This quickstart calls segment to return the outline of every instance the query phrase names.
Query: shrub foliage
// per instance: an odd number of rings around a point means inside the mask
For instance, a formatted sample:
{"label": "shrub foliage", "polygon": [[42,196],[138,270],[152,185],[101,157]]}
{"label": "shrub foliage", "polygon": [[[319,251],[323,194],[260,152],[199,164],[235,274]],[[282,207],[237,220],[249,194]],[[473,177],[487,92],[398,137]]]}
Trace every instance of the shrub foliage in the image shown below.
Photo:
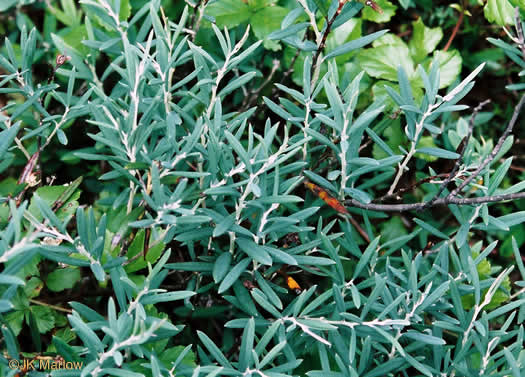
{"label": "shrub foliage", "polygon": [[[64,0],[58,3],[28,5],[6,2],[8,36],[0,52],[0,173],[0,272],[1,375],[12,376],[27,372],[13,369],[9,361],[26,359],[82,362],[82,369],[51,371],[52,376],[367,376],[522,376],[525,372],[524,330],[525,308],[525,270],[519,248],[523,240],[512,237],[501,245],[509,231],[525,221],[525,213],[508,201],[524,198],[525,184],[509,179],[513,157],[507,157],[525,96],[516,102],[512,116],[484,137],[483,126],[493,117],[487,97],[471,110],[465,104],[486,64],[477,64],[459,78],[464,58],[458,50],[436,49],[444,35],[441,27],[427,27],[420,19],[412,23],[413,34],[406,40],[382,27],[400,7],[388,1],[249,0],[185,1],[162,7],[160,1]],[[488,39],[520,68],[525,66],[525,47],[519,5],[489,0],[483,9],[488,22],[517,25],[509,37]],[[35,25],[29,10],[43,13],[42,25]],[[399,0],[401,10],[426,3]],[[506,249],[511,261],[491,258]],[[521,91],[525,84],[515,84],[508,89]]]}

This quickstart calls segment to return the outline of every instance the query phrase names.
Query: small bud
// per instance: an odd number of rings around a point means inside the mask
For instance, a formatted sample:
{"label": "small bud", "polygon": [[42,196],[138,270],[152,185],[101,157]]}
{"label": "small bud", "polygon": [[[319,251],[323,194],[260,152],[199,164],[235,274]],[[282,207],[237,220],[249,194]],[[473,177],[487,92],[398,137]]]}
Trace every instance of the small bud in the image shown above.
{"label": "small bud", "polygon": [[246,289],[251,290],[257,287],[255,285],[252,281],[248,280],[244,280],[246,281],[243,281],[243,285]]}
{"label": "small bud", "polygon": [[56,61],[56,66],[58,67],[62,65],[66,62],[70,60],[72,58],[69,56],[60,54],[60,55],[57,56]]}
{"label": "small bud", "polygon": [[46,236],[43,240],[43,244],[47,245],[56,246],[60,245],[62,241],[61,239],[58,239]]}
{"label": "small bud", "polygon": [[40,181],[37,174],[33,172],[32,172],[26,177],[25,182],[26,183],[27,183],[29,187],[33,187],[39,184],[40,182]]}

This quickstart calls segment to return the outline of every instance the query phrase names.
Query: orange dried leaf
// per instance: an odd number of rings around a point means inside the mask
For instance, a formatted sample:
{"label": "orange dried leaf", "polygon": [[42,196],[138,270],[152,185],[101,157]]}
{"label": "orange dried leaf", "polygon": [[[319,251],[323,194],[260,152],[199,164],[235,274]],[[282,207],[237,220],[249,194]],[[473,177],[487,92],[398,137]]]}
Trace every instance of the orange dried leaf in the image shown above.
{"label": "orange dried leaf", "polygon": [[291,277],[288,276],[286,280],[287,281],[287,285],[290,290],[301,290],[301,288],[297,282],[296,280]]}
{"label": "orange dried leaf", "polygon": [[343,214],[347,214],[349,213],[347,209],[336,199],[332,197],[328,197],[330,198],[324,199],[327,204],[338,212]]}
{"label": "orange dried leaf", "polygon": [[322,188],[306,180],[304,183],[306,187],[312,191],[316,195],[320,198],[327,204],[339,213],[345,214],[349,213],[347,209],[335,198],[328,194],[328,192]]}

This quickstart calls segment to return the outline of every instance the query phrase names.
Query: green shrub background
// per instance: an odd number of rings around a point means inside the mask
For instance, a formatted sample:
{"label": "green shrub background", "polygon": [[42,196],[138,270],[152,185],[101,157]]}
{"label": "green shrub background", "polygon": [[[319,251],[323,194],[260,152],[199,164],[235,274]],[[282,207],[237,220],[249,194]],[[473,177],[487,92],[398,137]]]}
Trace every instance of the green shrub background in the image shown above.
{"label": "green shrub background", "polygon": [[[466,1],[377,0],[381,14],[363,1],[311,0],[195,0],[179,1],[105,0],[5,1],[0,5],[0,111],[0,376],[342,376],[524,376],[525,271],[522,248],[525,242],[523,127],[521,117],[525,45],[520,17],[525,16],[525,3],[511,0]],[[21,371],[12,368],[11,360],[82,361],[81,370]],[[301,288],[286,285],[292,277]]]}

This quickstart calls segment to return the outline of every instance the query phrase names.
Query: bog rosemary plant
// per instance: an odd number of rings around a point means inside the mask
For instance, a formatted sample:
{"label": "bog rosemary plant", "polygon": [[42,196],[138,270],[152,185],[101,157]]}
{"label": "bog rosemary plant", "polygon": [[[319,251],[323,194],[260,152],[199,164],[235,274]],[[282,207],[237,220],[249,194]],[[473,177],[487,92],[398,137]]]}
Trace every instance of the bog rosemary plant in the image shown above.
{"label": "bog rosemary plant", "polygon": [[[353,38],[335,47],[328,43],[331,34],[361,16],[362,2],[297,0],[282,18],[279,28],[262,36],[253,13],[243,18],[255,24],[221,28],[219,19],[230,8],[259,7],[260,3],[229,0],[186,2],[175,20],[167,16],[159,1],[64,0],[48,9],[43,32],[24,17],[17,19],[19,39],[6,38],[0,56],[0,94],[9,101],[1,110],[0,172],[7,177],[0,192],[0,263],[1,375],[13,376],[24,372],[12,360],[52,358],[80,362],[82,369],[50,372],[51,376],[368,376],[522,376],[525,371],[524,331],[525,307],[525,270],[516,239],[511,244],[515,265],[503,269],[487,258],[499,245],[497,238],[525,219],[525,213],[508,208],[502,216],[497,203],[525,198],[524,184],[501,185],[513,158],[502,159],[513,143],[512,133],[525,100],[521,99],[497,142],[482,139],[475,121],[488,100],[471,110],[463,102],[484,68],[483,64],[452,85],[439,79],[444,66],[439,54],[416,53],[428,61],[412,71],[400,65],[395,72],[397,83],[383,81],[384,96],[368,96],[363,89],[364,72],[341,71],[338,58],[352,59],[371,43],[385,44],[395,38],[384,30]],[[265,53],[277,47],[297,50],[290,68],[278,82],[279,61],[266,62]],[[523,30],[519,20],[514,45],[492,40],[523,67]],[[75,167],[70,184],[44,179],[56,161]],[[49,77],[39,81],[33,66],[57,52]],[[397,123],[404,140],[393,147],[385,132]],[[300,86],[286,79],[294,69],[301,73]],[[80,40],[56,29],[58,19]],[[86,146],[68,148],[81,135]]]}

